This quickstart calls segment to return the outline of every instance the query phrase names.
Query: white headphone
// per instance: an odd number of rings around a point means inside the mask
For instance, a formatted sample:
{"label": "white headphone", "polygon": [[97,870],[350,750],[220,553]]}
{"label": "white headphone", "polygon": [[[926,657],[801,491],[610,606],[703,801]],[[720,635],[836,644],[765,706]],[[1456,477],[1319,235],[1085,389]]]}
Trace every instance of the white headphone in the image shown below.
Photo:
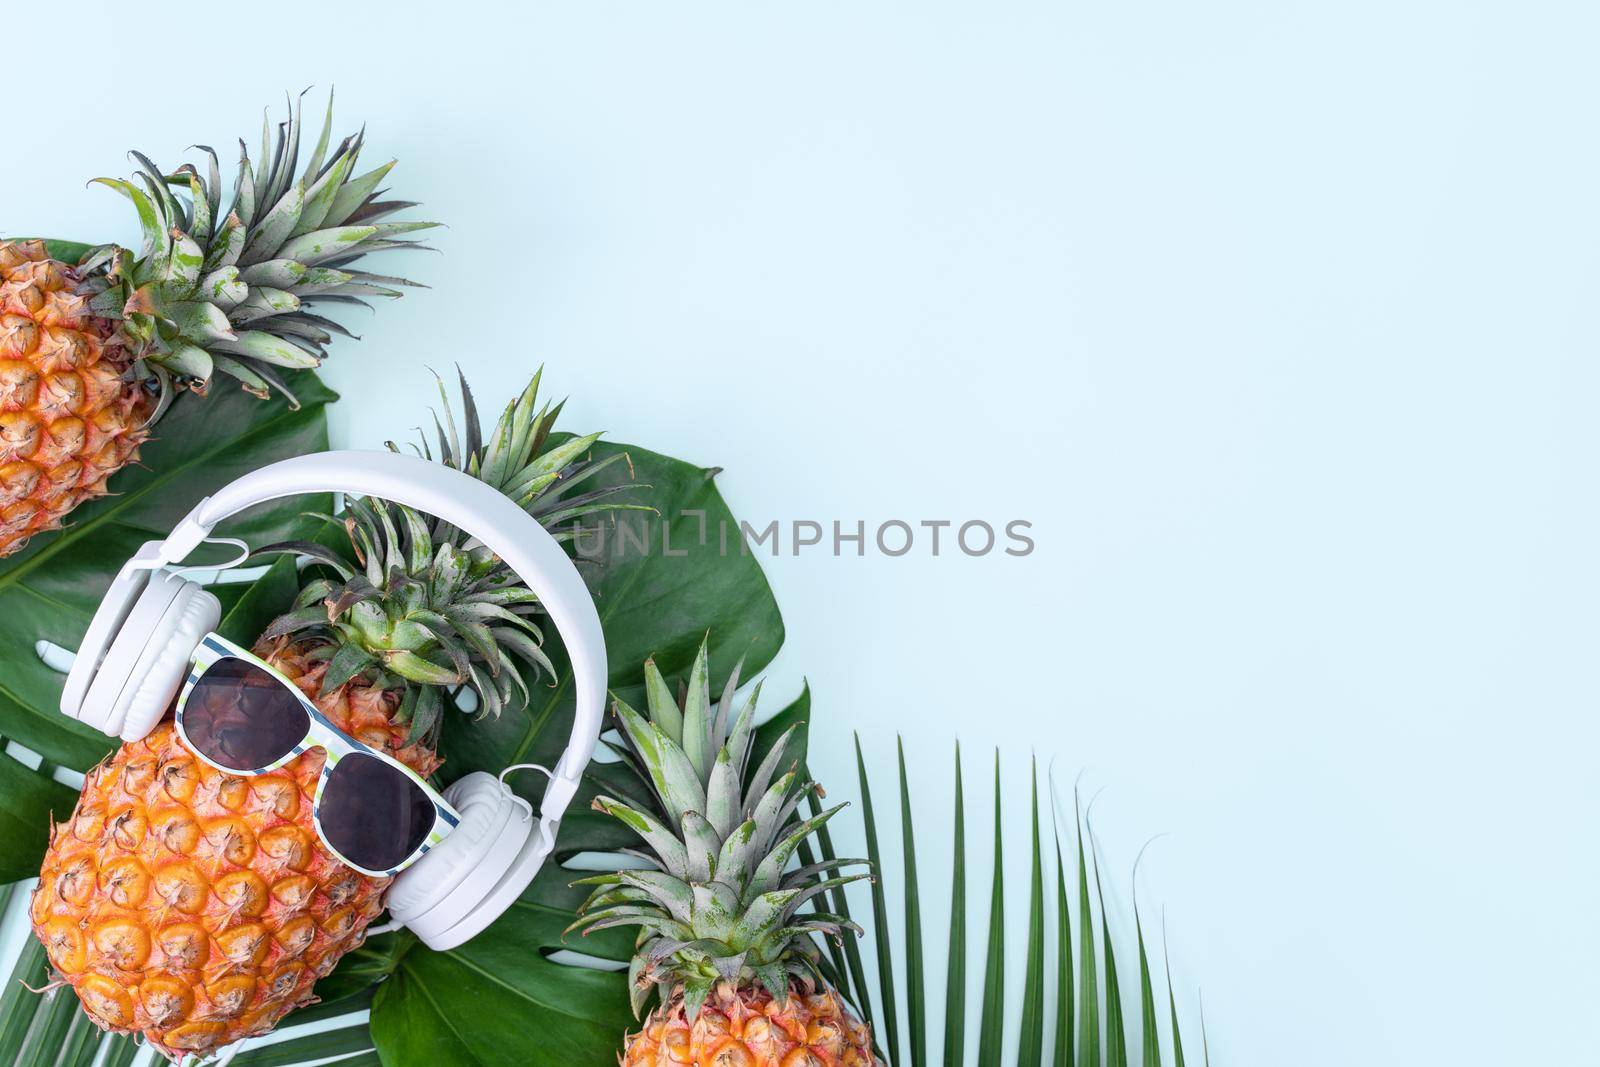
{"label": "white headphone", "polygon": [[498,491],[467,474],[424,459],[389,452],[335,451],[287,459],[246,475],[199,502],[163,542],[147,542],[119,572],[95,614],[67,679],[61,702],[63,713],[127,741],[148,735],[170,707],[201,638],[221,621],[218,598],[173,570],[222,521],[256,503],[319,491],[381,498],[415,508],[451,523],[491,548],[534,591],[562,639],[573,668],[576,712],[568,747],[552,773],[536,822],[529,806],[492,774],[474,771],[451,785],[444,794],[463,817],[455,830],[395,880],[386,902],[392,917],[437,951],[456,947],[483,930],[521,895],[551,852],[562,815],[574,797],[601,731],[607,678],[605,644],[598,615],[583,580],[563,549],[539,523]]}

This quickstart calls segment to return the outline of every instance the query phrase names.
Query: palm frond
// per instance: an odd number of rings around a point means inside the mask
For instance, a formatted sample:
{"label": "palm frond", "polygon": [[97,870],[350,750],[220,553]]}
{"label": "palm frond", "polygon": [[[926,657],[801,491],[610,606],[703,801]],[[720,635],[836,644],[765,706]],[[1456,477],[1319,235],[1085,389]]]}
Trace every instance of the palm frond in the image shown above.
{"label": "palm frond", "polygon": [[[1074,797],[1069,851],[1052,811],[1052,836],[1055,852],[1053,891],[1046,881],[1045,842],[1036,765],[1031,776],[1029,905],[1021,996],[1008,1000],[1004,978],[1007,929],[1004,908],[1004,826],[998,753],[995,765],[995,842],[978,1033],[968,1032],[967,926],[978,916],[968,915],[966,836],[961,753],[957,746],[956,761],[952,895],[942,1064],[953,1067],[967,1063],[969,1039],[976,1041],[979,1067],[1002,1064],[1007,1040],[1014,1040],[1017,1065],[1032,1067],[1127,1067],[1130,1049],[1138,1048],[1140,1067],[1184,1067],[1186,1027],[1162,941],[1168,1040],[1162,1040],[1157,975],[1137,903],[1131,941],[1137,957],[1138,1013],[1125,1015],[1121,987],[1123,952],[1106,916],[1107,898],[1093,834]],[[874,1029],[887,1067],[922,1067],[926,1060],[925,1031],[931,1008],[924,987],[923,904],[912,820],[915,804],[902,748],[898,753],[903,868],[904,940],[897,945],[887,905],[893,889],[878,859],[887,842],[870,803],[871,780],[858,744],[858,771],[862,792],[863,827],[876,876],[870,897],[881,966],[870,985],[861,966],[835,966],[840,989],[864,1014],[897,1021]],[[890,953],[905,954],[907,1033],[899,1033],[899,995]]]}

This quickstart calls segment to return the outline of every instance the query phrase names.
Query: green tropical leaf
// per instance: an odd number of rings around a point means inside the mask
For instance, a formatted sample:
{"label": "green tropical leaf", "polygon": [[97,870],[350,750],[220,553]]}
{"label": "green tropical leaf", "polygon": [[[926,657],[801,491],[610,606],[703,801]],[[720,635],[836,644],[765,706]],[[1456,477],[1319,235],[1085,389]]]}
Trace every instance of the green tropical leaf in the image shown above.
{"label": "green tropical leaf", "polygon": [[283,607],[297,594],[300,583],[294,557],[284,556],[276,560],[264,574],[248,585],[241,586],[226,609],[217,631],[226,638],[249,647],[272,620],[282,614]]}
{"label": "green tropical leaf", "polygon": [[926,1000],[920,898],[917,883],[917,867],[912,810],[903,743],[897,736],[897,753],[900,789],[904,872],[906,881],[905,900],[905,917],[907,968],[907,1003],[911,1066],[923,1067],[927,1064],[926,1041]]}
{"label": "green tropical leaf", "polygon": [[340,959],[333,972],[318,982],[315,989],[319,1004],[295,1013],[293,1022],[306,1022],[311,1013],[330,1012],[343,1013],[369,1006],[375,986],[395,971],[401,957],[411,948],[416,938],[408,930],[370,936],[362,946]]}
{"label": "green tropical leaf", "polygon": [[[1054,907],[1046,907],[1045,857],[1036,768],[1030,788],[1031,871],[1024,979],[1020,1004],[1006,1002],[1003,978],[1005,934],[1001,779],[997,752],[995,768],[995,847],[989,906],[989,938],[982,983],[978,1063],[1003,1063],[1006,1019],[1019,1019],[1016,1063],[1021,1067],[1043,1065],[1047,1046],[1054,1067],[1126,1067],[1131,1029],[1125,1029],[1118,975],[1118,948],[1105,914],[1106,899],[1100,879],[1093,838],[1073,803],[1077,849],[1074,868],[1064,862],[1060,829],[1055,828]],[[949,971],[945,994],[944,1067],[960,1067],[965,1057],[968,975],[965,968],[967,913],[964,806],[959,745],[956,750],[955,809]],[[1154,975],[1137,906],[1132,940],[1139,959],[1141,1067],[1163,1067]],[[1176,1067],[1184,1064],[1183,1027],[1169,969],[1166,965],[1167,1001]],[[918,906],[914,853],[903,840],[908,874],[902,889],[908,913]],[[888,997],[889,985],[881,979],[874,990],[858,974],[853,980],[853,1003]],[[902,762],[902,835],[914,834],[909,817],[912,801]],[[1054,996],[1047,996],[1047,943],[1055,938]],[[863,827],[871,850],[893,842],[874,842],[878,830],[863,805]],[[1069,903],[1073,880],[1078,888],[1077,960]],[[880,871],[874,894],[874,914],[883,915],[885,908],[875,894],[892,890]],[[862,772],[863,800],[871,786]],[[1201,1015],[1199,1036],[1204,1049],[1204,1019]],[[907,937],[916,936],[917,927],[907,924]],[[908,961],[915,955],[910,945],[904,946]],[[864,755],[858,755],[858,767],[865,767]]]}
{"label": "green tropical leaf", "polygon": [[621,1045],[624,1032],[634,1023],[622,974],[554,964],[541,954],[547,939],[541,915],[529,915],[543,906],[521,902],[484,934],[448,954],[416,949],[404,954],[395,973],[377,989],[371,1020],[372,1034],[384,1063],[532,1067],[612,1062]]}
{"label": "green tropical leaf", "polygon": [[988,945],[985,965],[977,1067],[1000,1067],[1004,1021],[1004,959],[1005,941],[1002,800],[999,754],[997,750],[994,767],[994,849],[990,904]]}
{"label": "green tropical leaf", "polygon": [[1098,857],[1092,827],[1089,834],[1089,860],[1097,899],[1100,907],[1105,986],[1105,1035],[1106,1063],[1111,1067],[1127,1067],[1126,1036],[1124,1026],[1123,1007],[1116,958],[1098,865]]}
{"label": "green tropical leaf", "polygon": [[1141,1067],[1161,1067],[1162,1063],[1159,1042],[1159,1030],[1153,984],[1143,931],[1142,920],[1135,907],[1140,984],[1142,1046]]}
{"label": "green tropical leaf", "polygon": [[964,794],[960,750],[957,743],[955,757],[955,797],[954,801],[951,924],[948,953],[944,1061],[947,1067],[962,1067],[965,1055],[966,951],[966,898]]}
{"label": "green tropical leaf", "polygon": [[10,883],[37,875],[41,858],[48,844],[52,819],[65,819],[73,810],[76,800],[76,792],[53,780],[47,764],[35,770],[0,750],[0,796],[6,800],[0,811],[0,883]]}
{"label": "green tropical leaf", "polygon": [[[43,947],[31,938],[25,940],[20,957],[0,994],[0,1062],[17,1062],[23,1040],[36,1014],[45,1007],[45,999],[28,993],[26,987],[39,988],[47,980],[48,964]],[[10,884],[0,894],[7,905],[20,887]]]}
{"label": "green tropical leaf", "polygon": [[1030,902],[1020,1043],[1017,1063],[1021,1067],[1038,1067],[1042,1063],[1046,1020],[1044,1005],[1044,948],[1045,930],[1042,852],[1038,803],[1037,768],[1035,763],[1031,770],[1031,828],[1032,836]]}
{"label": "green tropical leaf", "polygon": [[1169,1018],[1174,1050],[1174,1060],[1173,1067],[1186,1067],[1185,1056],[1182,1038],[1182,1028],[1180,1023],[1177,1002],[1173,986],[1170,961],[1167,951],[1164,921],[1162,942],[1164,970],[1166,977],[1168,997]]}
{"label": "green tropical leaf", "polygon": [[[874,1024],[871,993],[866,978],[857,937],[847,936],[842,939],[852,993],[852,1002],[861,1013],[862,1019],[873,1027],[875,1041],[882,1053],[882,1038]],[[835,887],[830,893],[830,906],[833,913],[848,921],[852,918],[847,895],[843,887]],[[837,858],[828,826],[819,826],[817,834],[818,849],[825,861],[832,862]],[[822,809],[816,797],[813,793],[806,799],[810,814],[814,819]]]}
{"label": "green tropical leaf", "polygon": [[1072,954],[1072,932],[1068,903],[1068,883],[1062,858],[1059,829],[1052,809],[1052,822],[1055,850],[1056,894],[1057,985],[1055,1007],[1054,1067],[1072,1067],[1075,1015],[1074,976]]}
{"label": "green tropical leaf", "polygon": [[884,1026],[881,1040],[891,1064],[900,1063],[900,1048],[891,937],[882,873],[882,865],[872,799],[858,734],[855,744],[868,861],[875,876],[872,880],[871,893],[874,921],[873,926],[878,958],[879,1003],[881,1007]]}
{"label": "green tropical leaf", "polygon": [[1089,873],[1076,792],[1074,798],[1074,816],[1077,845],[1077,872],[1079,915],[1079,955],[1078,1048],[1077,1067],[1100,1067],[1102,1051],[1100,1040],[1100,1003],[1093,911],[1089,890]]}
{"label": "green tropical leaf", "polygon": [[[344,1025],[248,1047],[233,1058],[229,1067],[297,1067],[310,1063],[328,1063],[343,1067],[378,1067],[380,1061],[366,1017],[357,1015]],[[295,1023],[313,1021],[303,1015],[295,1015]]]}

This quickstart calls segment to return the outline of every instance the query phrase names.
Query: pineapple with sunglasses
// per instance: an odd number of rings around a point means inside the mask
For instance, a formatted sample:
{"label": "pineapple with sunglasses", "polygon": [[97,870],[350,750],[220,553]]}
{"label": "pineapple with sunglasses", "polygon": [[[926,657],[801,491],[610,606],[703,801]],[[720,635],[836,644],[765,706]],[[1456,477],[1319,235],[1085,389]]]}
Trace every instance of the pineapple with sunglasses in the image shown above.
{"label": "pineapple with sunglasses", "polygon": [[[395,872],[420,857],[456,814],[424,781],[440,765],[436,750],[447,686],[469,686],[486,716],[526,700],[524,673],[550,669],[534,621],[535,599],[493,554],[450,526],[399,505],[356,499],[338,525],[347,530],[357,562],[310,542],[266,549],[308,556],[318,564],[288,613],[273,622],[248,651],[211,634],[201,646],[181,696],[182,710],[90,771],[72,817],[56,825],[29,909],[34,929],[60,979],[73,987],[91,1018],[108,1031],[137,1032],[168,1058],[205,1052],[271,1029],[288,1011],[313,999],[312,986],[363,940]],[[588,459],[596,434],[551,443],[550,430],[560,407],[538,406],[537,376],[485,439],[463,382],[464,441],[446,406],[436,459],[493,485],[562,537],[577,519],[625,506],[614,495],[635,487],[589,481],[620,457]],[[240,723],[264,716],[272,728],[240,731]]]}

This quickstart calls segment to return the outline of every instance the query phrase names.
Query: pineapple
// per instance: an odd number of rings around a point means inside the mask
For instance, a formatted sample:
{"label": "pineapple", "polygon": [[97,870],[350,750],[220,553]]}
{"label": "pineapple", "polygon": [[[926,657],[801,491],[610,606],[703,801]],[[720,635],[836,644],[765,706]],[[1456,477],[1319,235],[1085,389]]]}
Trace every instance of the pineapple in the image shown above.
{"label": "pineapple", "polygon": [[392,162],[357,175],[360,133],[329,149],[332,99],[316,148],[300,169],[301,113],[294,107],[270,150],[266,127],[258,160],[253,166],[243,143],[234,199],[223,213],[218,159],[208,147],[206,174],[189,164],[165,174],[139,152],[137,180],[97,179],[133,201],[144,237],[140,253],[110,245],[88,251],[78,263],[57,262],[41,241],[0,242],[0,557],[18,551],[36,533],[57,528],[76,505],[108,493],[107,479],[135,458],[161,412],[179,390],[203,394],[219,371],[262,398],[277,390],[294,400],[277,369],[319,366],[333,335],[349,331],[314,310],[323,304],[361,303],[366,296],[398,297],[407,280],[354,271],[352,264],[370,251],[420,247],[406,236],[434,223],[381,221],[412,204],[377,199]]}
{"label": "pineapple", "polygon": [[[30,907],[34,928],[56,972],[73,986],[92,1021],[112,1032],[142,1031],[152,1045],[173,1059],[269,1031],[283,1014],[310,999],[312,985],[364,939],[365,928],[380,913],[387,880],[370,879],[344,866],[324,849],[309,820],[322,757],[316,750],[271,775],[245,779],[214,770],[185,749],[168,719],[143,740],[129,743],[89,773],[72,819],[56,825]],[[408,728],[393,721],[400,693],[379,683],[355,681],[321,695],[329,662],[309,662],[319,649],[274,642],[255,650],[295,680],[333,721],[368,744],[382,746],[420,773],[430,774],[439,761],[424,744],[404,745]]]}
{"label": "pineapple", "polygon": [[[344,866],[324,849],[311,822],[312,800],[324,754],[316,748],[272,774],[244,778],[213,770],[181,745],[170,717],[146,738],[123,745],[89,773],[72,817],[55,826],[30,908],[33,927],[61,980],[73,986],[90,1018],[108,1031],[141,1031],[152,1046],[174,1059],[268,1031],[288,1011],[313,999],[312,985],[364,939],[366,927],[381,910],[389,879],[370,878]],[[253,650],[294,681],[344,731],[428,776],[435,770],[445,686],[468,685],[478,693],[481,714],[490,715],[527,697],[521,667],[549,670],[531,617],[539,605],[499,559],[458,530],[398,505],[367,499],[352,501],[344,523],[358,564],[319,544],[290,542],[264,551],[307,555],[316,564],[291,609],[264,630]],[[634,486],[609,486],[572,498],[562,492],[624,457],[594,461],[585,456],[598,434],[550,444],[553,409],[536,405],[537,378],[507,410],[486,443],[464,384],[466,442],[441,428],[437,459],[494,484],[536,517],[563,522],[626,506],[610,498]]]}
{"label": "pineapple", "polygon": [[614,706],[628,761],[639,771],[653,803],[645,807],[602,795],[593,804],[639,834],[654,868],[603,874],[577,883],[596,886],[572,927],[587,932],[614,926],[641,927],[629,974],[635,1014],[640,1013],[653,990],[661,999],[619,1057],[624,1067],[694,1064],[700,1067],[867,1067],[881,1063],[874,1055],[870,1031],[822,978],[815,934],[837,937],[861,930],[837,915],[799,909],[818,894],[866,877],[864,873],[840,875],[839,870],[865,861],[845,860],[787,869],[798,846],[841,808],[835,807],[805,821],[795,815],[800,800],[816,786],[801,782],[790,749],[797,727],[791,727],[751,772],[754,713],[759,687],[735,714],[736,668],[719,705],[711,705],[706,648],[702,644],[680,705],[652,661],[645,664],[647,716],[618,700]]}

